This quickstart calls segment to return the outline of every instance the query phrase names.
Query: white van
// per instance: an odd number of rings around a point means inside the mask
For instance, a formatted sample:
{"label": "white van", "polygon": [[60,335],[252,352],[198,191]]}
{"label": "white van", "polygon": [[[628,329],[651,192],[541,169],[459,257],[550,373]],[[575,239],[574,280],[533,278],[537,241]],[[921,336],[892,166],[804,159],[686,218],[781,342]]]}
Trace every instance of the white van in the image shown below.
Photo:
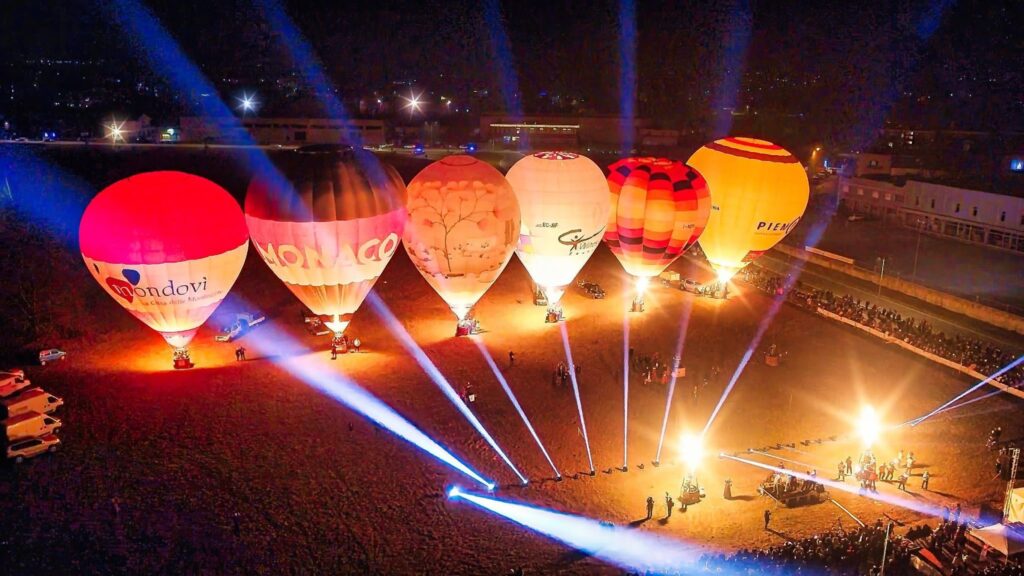
{"label": "white van", "polygon": [[3,400],[2,403],[6,408],[8,418],[28,412],[51,413],[55,411],[59,406],[63,405],[63,400],[46,392],[40,388],[32,388],[23,391],[14,397]]}
{"label": "white van", "polygon": [[27,379],[14,376],[6,376],[0,373],[0,398],[7,398],[24,389],[27,388],[31,385],[31,381]]}
{"label": "white van", "polygon": [[0,422],[5,430],[7,441],[13,442],[55,433],[60,429],[62,422],[54,417],[33,411],[14,416]]}

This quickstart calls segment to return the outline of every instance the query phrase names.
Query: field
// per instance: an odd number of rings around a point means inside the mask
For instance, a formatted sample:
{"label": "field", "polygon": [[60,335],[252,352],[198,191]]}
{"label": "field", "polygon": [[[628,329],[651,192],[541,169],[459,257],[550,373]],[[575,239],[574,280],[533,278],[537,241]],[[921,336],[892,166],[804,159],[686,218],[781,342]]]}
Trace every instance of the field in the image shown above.
{"label": "field", "polygon": [[[931,410],[970,384],[949,372],[787,305],[779,310],[758,349],[774,342],[788,353],[782,367],[768,368],[755,353],[710,428],[698,477],[708,498],[662,523],[664,492],[677,494],[684,470],[677,447],[681,433],[701,431],[772,303],[767,296],[738,281],[729,301],[702,299],[659,285],[652,287],[644,314],[626,313],[632,291],[616,259],[602,246],[580,275],[605,287],[609,297],[593,301],[576,288],[565,295],[566,327],[575,361],[581,366],[580,394],[597,474],[591,478],[572,389],[553,385],[552,371],[564,355],[560,328],[543,322],[543,309],[531,305],[529,276],[515,258],[475,311],[486,332],[479,336],[502,370],[565,480],[555,483],[549,466],[472,340],[454,337],[454,317],[399,250],[376,289],[381,298],[456,390],[471,381],[479,396],[471,408],[531,483],[525,488],[446,398],[370,307],[364,305],[347,331],[363,340],[364,351],[331,361],[327,341],[304,333],[298,303],[252,252],[233,293],[193,343],[194,370],[171,371],[169,347],[102,294],[86,312],[94,324],[86,337],[56,343],[70,353],[67,362],[28,369],[33,382],[64,398],[61,452],[0,469],[0,557],[10,574],[214,573],[261,574],[502,574],[519,565],[531,573],[620,573],[617,568],[444,494],[452,484],[472,489],[472,482],[298,378],[282,365],[298,362],[322,374],[341,373],[382,400],[498,485],[497,497],[619,524],[717,552],[781,542],[853,521],[831,503],[786,510],[754,492],[767,471],[716,456],[794,441],[797,449],[770,453],[813,466],[821,477],[834,477],[836,462],[861,450],[850,433],[862,404],[873,404],[888,423],[898,424]],[[1019,404],[997,397],[885,434],[875,452],[886,461],[900,449],[912,452],[932,477],[930,492],[914,477],[907,495],[881,483],[878,491],[897,499],[888,503],[832,489],[835,500],[868,523],[886,514],[904,523],[930,519],[900,504],[964,505],[969,514],[1000,503],[1004,484],[993,479],[992,456],[983,446],[989,429],[1002,424],[1005,438],[1020,437]],[[652,467],[665,407],[666,387],[632,383],[629,398],[629,472],[611,470],[623,461],[623,325],[629,323],[630,345],[639,353],[671,358],[686,318],[682,363],[688,371],[675,390],[660,467]],[[270,320],[240,341],[249,351],[246,362],[234,361],[233,346],[212,340],[227,314],[252,307],[267,313]],[[685,276],[706,280],[711,273],[687,258],[673,266]],[[693,389],[716,364],[723,372],[694,398]],[[658,502],[653,520],[644,522],[644,500],[651,494]],[[761,514],[772,508],[774,533],[762,530]],[[65,288],[89,295],[100,289],[85,282]],[[732,479],[734,500],[722,499],[723,482]],[[750,454],[749,459],[776,465],[778,458]],[[267,342],[280,345],[269,354],[256,352]]]}

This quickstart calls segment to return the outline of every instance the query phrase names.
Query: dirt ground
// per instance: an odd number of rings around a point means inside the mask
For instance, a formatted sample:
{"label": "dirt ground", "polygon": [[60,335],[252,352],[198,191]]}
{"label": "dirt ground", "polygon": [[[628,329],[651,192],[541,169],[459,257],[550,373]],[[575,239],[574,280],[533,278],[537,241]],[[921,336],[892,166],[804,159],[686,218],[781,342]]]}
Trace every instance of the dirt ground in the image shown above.
{"label": "dirt ground", "polygon": [[[257,328],[248,338],[281,329],[310,351],[283,350],[326,370],[342,371],[500,486],[497,496],[622,525],[642,518],[648,494],[657,499],[656,518],[635,527],[717,552],[776,543],[853,521],[831,503],[786,510],[754,492],[766,472],[751,465],[719,459],[716,454],[796,441],[796,450],[770,452],[834,477],[836,461],[859,452],[858,441],[847,438],[862,403],[874,405],[888,423],[898,424],[928,411],[970,384],[945,370],[788,305],[781,308],[761,346],[774,342],[788,353],[782,366],[770,369],[755,354],[710,428],[698,479],[707,489],[707,499],[661,523],[663,492],[677,493],[684,472],[677,449],[681,433],[701,431],[771,303],[768,297],[738,282],[730,301],[701,299],[656,284],[644,314],[626,313],[631,291],[615,258],[602,246],[581,274],[606,288],[606,300],[592,300],[575,288],[564,299],[572,353],[581,367],[581,396],[597,475],[569,476],[589,470],[571,389],[552,386],[552,370],[564,356],[559,327],[543,323],[543,309],[531,305],[529,276],[515,258],[475,311],[486,332],[481,335],[566,480],[554,483],[550,468],[472,341],[453,338],[454,317],[399,250],[378,286],[380,296],[455,388],[472,381],[479,397],[472,410],[532,483],[515,488],[516,478],[365,305],[348,329],[363,340],[366,352],[329,361],[328,341],[303,333],[298,303],[253,254],[220,317],[249,303],[268,313],[272,326]],[[503,574],[517,565],[532,573],[618,573],[622,571],[468,504],[443,497],[447,486],[472,482],[293,376],[249,343],[249,360],[235,363],[232,345],[213,342],[215,316],[193,344],[194,370],[168,371],[170,351],[159,337],[106,299],[91,313],[106,331],[100,339],[62,343],[70,357],[58,365],[28,369],[33,382],[65,398],[61,452],[0,469],[0,558],[9,574],[223,573],[252,574]],[[882,484],[879,492],[899,499],[891,504],[832,489],[835,500],[869,523],[885,514],[908,524],[927,518],[901,503],[948,505],[960,501],[974,515],[980,505],[999,504],[1004,485],[993,478],[992,457],[983,447],[988,430],[1001,424],[1010,438],[1020,436],[1020,404],[997,397],[884,435],[875,452],[888,461],[899,448],[912,452],[932,477],[930,492],[914,477],[907,495]],[[686,308],[690,310],[683,355],[687,376],[676,386],[660,468],[652,467],[667,397],[664,386],[632,384],[629,401],[629,472],[611,471],[623,458],[622,360],[624,316],[630,324],[630,346],[642,353],[672,357]],[[693,399],[693,388],[715,364],[723,372]],[[673,267],[699,279],[711,274],[683,260]],[[774,533],[762,530],[761,514],[772,508]],[[734,500],[722,499],[724,479],[732,479]],[[749,459],[777,465],[779,459],[753,454]],[[510,349],[518,356],[514,367],[507,368]]]}

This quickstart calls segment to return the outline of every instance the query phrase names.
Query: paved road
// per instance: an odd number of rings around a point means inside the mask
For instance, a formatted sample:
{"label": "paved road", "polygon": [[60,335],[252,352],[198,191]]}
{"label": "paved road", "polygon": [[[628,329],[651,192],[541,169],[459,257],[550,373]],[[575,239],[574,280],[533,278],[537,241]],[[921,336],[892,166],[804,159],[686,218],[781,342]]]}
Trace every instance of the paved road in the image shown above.
{"label": "paved road", "polygon": [[[879,297],[878,286],[831,270],[810,264],[806,264],[801,274],[800,280],[807,285],[841,294],[848,294],[862,300],[867,300],[916,319],[926,319],[937,329],[947,333],[956,333],[997,343],[1000,347],[1020,353],[1024,348],[1024,336],[1000,329],[987,324],[949,311],[883,288]],[[775,252],[770,252],[758,259],[757,264],[764,268],[780,274],[787,274],[792,270],[797,260]]]}

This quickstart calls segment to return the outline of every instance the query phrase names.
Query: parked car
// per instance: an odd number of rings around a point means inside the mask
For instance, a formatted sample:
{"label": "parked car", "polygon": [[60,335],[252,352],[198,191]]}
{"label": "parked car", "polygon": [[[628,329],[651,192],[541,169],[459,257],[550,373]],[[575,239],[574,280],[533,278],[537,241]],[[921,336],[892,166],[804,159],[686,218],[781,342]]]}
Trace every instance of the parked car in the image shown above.
{"label": "parked car", "polygon": [[584,292],[594,299],[603,299],[605,296],[605,292],[598,284],[584,280],[580,280],[577,285],[584,290]]}
{"label": "parked car", "polygon": [[64,351],[55,348],[43,350],[39,354],[39,360],[41,365],[45,365],[49,362],[53,362],[59,360],[64,361],[67,355]]}
{"label": "parked car", "polygon": [[55,433],[60,429],[62,421],[54,417],[36,412],[27,412],[1,421],[8,441],[13,442]]}
{"label": "parked car", "polygon": [[679,288],[684,291],[689,292],[695,293],[699,293],[703,287],[702,284],[692,279],[687,278],[680,283]]}
{"label": "parked car", "polygon": [[7,448],[7,458],[14,459],[15,463],[19,464],[27,458],[31,458],[46,452],[55,453],[60,444],[60,440],[56,435],[50,434],[37,438],[29,439],[10,444]]}
{"label": "parked car", "polygon": [[23,369],[18,368],[9,369],[0,371],[0,379],[14,378],[20,381],[25,380],[25,373]]}
{"label": "parked car", "polygon": [[219,342],[229,342],[243,335],[250,329],[266,320],[265,315],[254,312],[252,313],[242,313],[236,314],[235,322],[222,330],[222,333],[215,336],[215,340]]}
{"label": "parked car", "polygon": [[12,417],[21,414],[29,412],[49,413],[53,412],[58,408],[64,404],[62,399],[46,392],[40,388],[32,388],[23,391],[17,395],[2,401],[2,403],[6,408],[8,417]]}

